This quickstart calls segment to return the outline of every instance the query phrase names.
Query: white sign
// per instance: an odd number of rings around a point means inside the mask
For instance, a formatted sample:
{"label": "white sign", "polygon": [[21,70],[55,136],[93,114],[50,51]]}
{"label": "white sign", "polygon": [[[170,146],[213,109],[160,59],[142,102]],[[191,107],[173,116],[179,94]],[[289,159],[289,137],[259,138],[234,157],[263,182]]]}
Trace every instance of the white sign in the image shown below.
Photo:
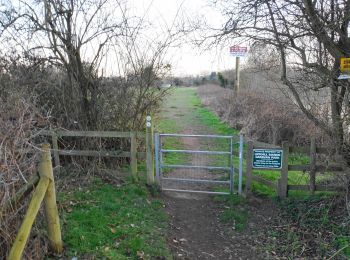
{"label": "white sign", "polygon": [[340,80],[346,79],[350,79],[350,74],[340,74],[338,78]]}
{"label": "white sign", "polygon": [[147,116],[146,119],[146,121],[151,121],[151,116]]}
{"label": "white sign", "polygon": [[240,57],[245,57],[248,51],[248,48],[247,47],[237,46],[239,45],[235,45],[230,47],[230,55]]}

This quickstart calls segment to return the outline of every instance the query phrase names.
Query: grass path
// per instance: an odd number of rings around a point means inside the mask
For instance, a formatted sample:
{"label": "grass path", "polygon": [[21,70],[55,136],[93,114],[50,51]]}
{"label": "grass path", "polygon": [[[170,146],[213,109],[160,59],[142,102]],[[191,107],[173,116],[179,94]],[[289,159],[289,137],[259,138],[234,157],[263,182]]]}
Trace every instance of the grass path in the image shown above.
{"label": "grass path", "polygon": [[[165,103],[160,117],[158,121],[157,130],[161,132],[178,133],[186,131],[195,131],[196,134],[211,134],[234,135],[238,134],[237,131],[221,121],[214,113],[201,105],[200,99],[197,95],[197,88],[192,87],[190,88],[178,88],[173,90]],[[299,185],[308,184],[309,177],[306,173],[295,171],[290,171],[288,175],[288,180],[289,184]],[[256,182],[253,182],[252,187],[253,192],[259,195],[272,197],[276,197],[276,191],[272,188]],[[280,177],[277,171],[259,170],[254,170],[254,174],[271,181],[276,182]],[[300,154],[290,154],[290,164],[308,164],[308,157]],[[308,192],[290,191],[291,196],[301,197],[308,196]],[[181,144],[169,142],[168,147],[181,148]],[[238,158],[234,157],[233,160],[235,166],[238,167]],[[177,158],[168,158],[177,162],[184,158],[179,157]],[[317,181],[322,180],[323,176],[317,175]],[[318,194],[323,194],[323,192],[318,192]],[[244,166],[245,168],[245,162],[243,162]],[[237,145],[235,148],[238,149]]]}
{"label": "grass path", "polygon": [[190,126],[195,129],[197,134],[223,134],[227,135],[232,134],[237,134],[237,131],[231,128],[224,123],[221,122],[215,114],[202,106],[200,101],[196,94],[198,90],[192,86],[187,88],[179,88],[172,90],[171,94],[164,103],[164,105],[157,123],[157,130],[164,132],[184,132]]}
{"label": "grass path", "polygon": [[[349,259],[350,253],[350,228],[345,225],[340,216],[337,220],[334,216],[338,216],[337,203],[331,193],[318,192],[314,195],[304,192],[296,191],[290,192],[288,199],[281,201],[276,200],[276,194],[274,190],[258,183],[253,183],[253,192],[258,196],[246,201],[236,196],[208,198],[201,200],[182,199],[171,197],[165,197],[166,209],[170,219],[171,227],[168,237],[175,259],[299,259],[327,259],[338,250],[343,250],[341,254],[337,255],[337,259]],[[196,94],[196,88],[180,88],[175,90],[165,103],[160,119],[158,130],[162,132],[189,132],[201,134],[221,134],[228,135],[235,134],[235,130],[220,121],[214,113],[201,106],[200,101]],[[308,174],[300,172],[289,172],[288,180],[289,184],[307,184]],[[273,181],[280,177],[278,172],[257,170],[253,172]],[[307,163],[307,157],[296,154],[291,154],[289,164],[296,164]],[[166,143],[170,147],[181,148],[185,143]],[[184,158],[169,158],[175,161],[180,161]],[[335,213],[331,214],[331,208]]]}
{"label": "grass path", "polygon": [[[256,246],[256,237],[251,234],[260,229],[267,216],[273,212],[272,204],[263,210],[256,205],[251,207],[241,198],[236,196],[214,197],[205,195],[201,196],[181,193],[167,193],[164,197],[166,211],[170,220],[170,228],[168,234],[168,241],[175,259],[259,259],[258,250]],[[233,135],[237,132],[218,120],[216,115],[202,106],[196,94],[196,88],[179,88],[174,90],[165,103],[160,117],[157,124],[157,130],[161,132],[176,133],[213,134]],[[193,149],[193,143],[189,143],[183,140],[170,140],[165,143],[166,148]],[[165,159],[174,163],[183,162],[186,158],[172,155]],[[254,217],[249,217],[249,211],[254,211]]]}

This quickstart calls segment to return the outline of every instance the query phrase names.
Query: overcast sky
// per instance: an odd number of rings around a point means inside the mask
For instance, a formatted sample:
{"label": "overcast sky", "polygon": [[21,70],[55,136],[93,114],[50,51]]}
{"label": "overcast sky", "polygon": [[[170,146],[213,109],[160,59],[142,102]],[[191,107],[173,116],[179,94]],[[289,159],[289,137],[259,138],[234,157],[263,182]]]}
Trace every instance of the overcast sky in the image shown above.
{"label": "overcast sky", "polygon": [[[134,9],[133,11],[140,15],[145,14],[151,22],[154,29],[164,28],[164,25],[171,26],[175,18],[180,19],[197,20],[205,22],[217,28],[225,22],[219,11],[214,7],[210,5],[210,0],[129,0],[129,6]],[[169,51],[167,59],[169,60],[172,65],[174,75],[191,75],[204,74],[209,72],[234,68],[235,62],[235,58],[229,55],[229,46],[225,46],[224,49],[212,47],[209,51],[205,51],[201,48],[197,47],[190,43],[185,43],[181,47],[172,49]],[[188,36],[187,41],[191,42],[191,36]]]}
{"label": "overcast sky", "polygon": [[[122,3],[127,12],[126,17],[144,17],[145,24],[146,29],[142,31],[141,43],[145,42],[144,46],[147,46],[147,41],[154,43],[161,42],[168,36],[167,28],[171,28],[174,23],[178,24],[183,22],[188,26],[194,23],[206,24],[213,28],[220,28],[226,21],[217,8],[211,3],[215,0],[118,0],[118,3]],[[220,71],[234,68],[235,64],[235,58],[229,55],[229,49],[230,45],[235,44],[234,40],[226,45],[218,47],[213,46],[209,49],[205,50],[201,47],[196,46],[193,42],[194,34],[189,34],[177,41],[177,47],[170,48],[163,62],[168,63],[173,67],[171,72],[173,76],[203,75],[208,74],[213,71]],[[103,70],[108,74],[115,74],[115,59],[110,52],[104,60],[105,64]],[[96,42],[92,41],[85,50],[83,54],[89,57],[89,52],[93,53]],[[117,7],[109,11],[118,18],[121,14]],[[17,0],[12,0],[13,5],[21,7],[24,4]],[[176,31],[178,27],[174,26],[172,31]],[[31,45],[33,41],[29,41],[25,43]],[[6,43],[2,43],[12,46],[12,42]],[[203,31],[196,31],[197,36]],[[38,41],[42,41],[42,38],[37,38]],[[244,66],[244,58],[241,62]],[[24,47],[21,43],[19,48]],[[183,44],[178,45],[179,41]],[[111,3],[117,3],[112,0]]]}

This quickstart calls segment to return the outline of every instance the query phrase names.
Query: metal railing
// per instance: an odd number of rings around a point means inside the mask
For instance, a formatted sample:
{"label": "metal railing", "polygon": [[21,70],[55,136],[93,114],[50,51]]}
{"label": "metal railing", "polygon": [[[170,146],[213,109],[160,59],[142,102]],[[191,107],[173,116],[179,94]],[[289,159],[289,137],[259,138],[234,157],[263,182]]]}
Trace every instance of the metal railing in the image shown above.
{"label": "metal railing", "polygon": [[[238,186],[237,191],[240,195],[242,191],[243,153],[243,136],[238,137],[238,136],[213,135],[181,134],[163,134],[155,133],[155,157],[156,179],[158,183],[164,191],[189,192],[196,193],[219,194],[229,194],[235,192],[234,187],[234,182],[235,168],[233,165],[233,149],[234,144],[239,144],[238,155],[239,153],[238,178]],[[228,139],[229,143],[229,148],[225,151],[220,151],[205,149],[207,150],[183,149],[163,149],[163,144],[162,140],[167,137],[178,138],[192,138],[215,139]],[[165,154],[176,154],[201,155],[217,155],[228,156],[228,165],[213,166],[205,165],[175,164],[166,163],[164,159]],[[208,170],[206,171],[217,170],[228,172],[228,180],[205,179],[198,176],[195,178],[191,178],[184,173],[185,176],[176,176],[168,177],[164,175],[164,169],[171,169],[175,170],[178,169],[191,170],[195,169],[200,170]],[[228,185],[230,192],[223,192],[213,191],[205,189],[201,190],[196,190],[189,188],[176,188],[164,186],[164,181],[170,182],[191,183],[222,184]]]}

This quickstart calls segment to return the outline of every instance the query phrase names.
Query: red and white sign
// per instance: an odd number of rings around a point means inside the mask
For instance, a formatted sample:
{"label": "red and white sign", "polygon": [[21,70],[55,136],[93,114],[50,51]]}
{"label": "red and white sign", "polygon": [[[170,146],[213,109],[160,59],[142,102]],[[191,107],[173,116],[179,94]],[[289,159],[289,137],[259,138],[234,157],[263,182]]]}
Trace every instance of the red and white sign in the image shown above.
{"label": "red and white sign", "polygon": [[235,56],[242,57],[246,56],[247,52],[248,52],[248,48],[247,47],[243,47],[236,45],[230,47],[230,55]]}

